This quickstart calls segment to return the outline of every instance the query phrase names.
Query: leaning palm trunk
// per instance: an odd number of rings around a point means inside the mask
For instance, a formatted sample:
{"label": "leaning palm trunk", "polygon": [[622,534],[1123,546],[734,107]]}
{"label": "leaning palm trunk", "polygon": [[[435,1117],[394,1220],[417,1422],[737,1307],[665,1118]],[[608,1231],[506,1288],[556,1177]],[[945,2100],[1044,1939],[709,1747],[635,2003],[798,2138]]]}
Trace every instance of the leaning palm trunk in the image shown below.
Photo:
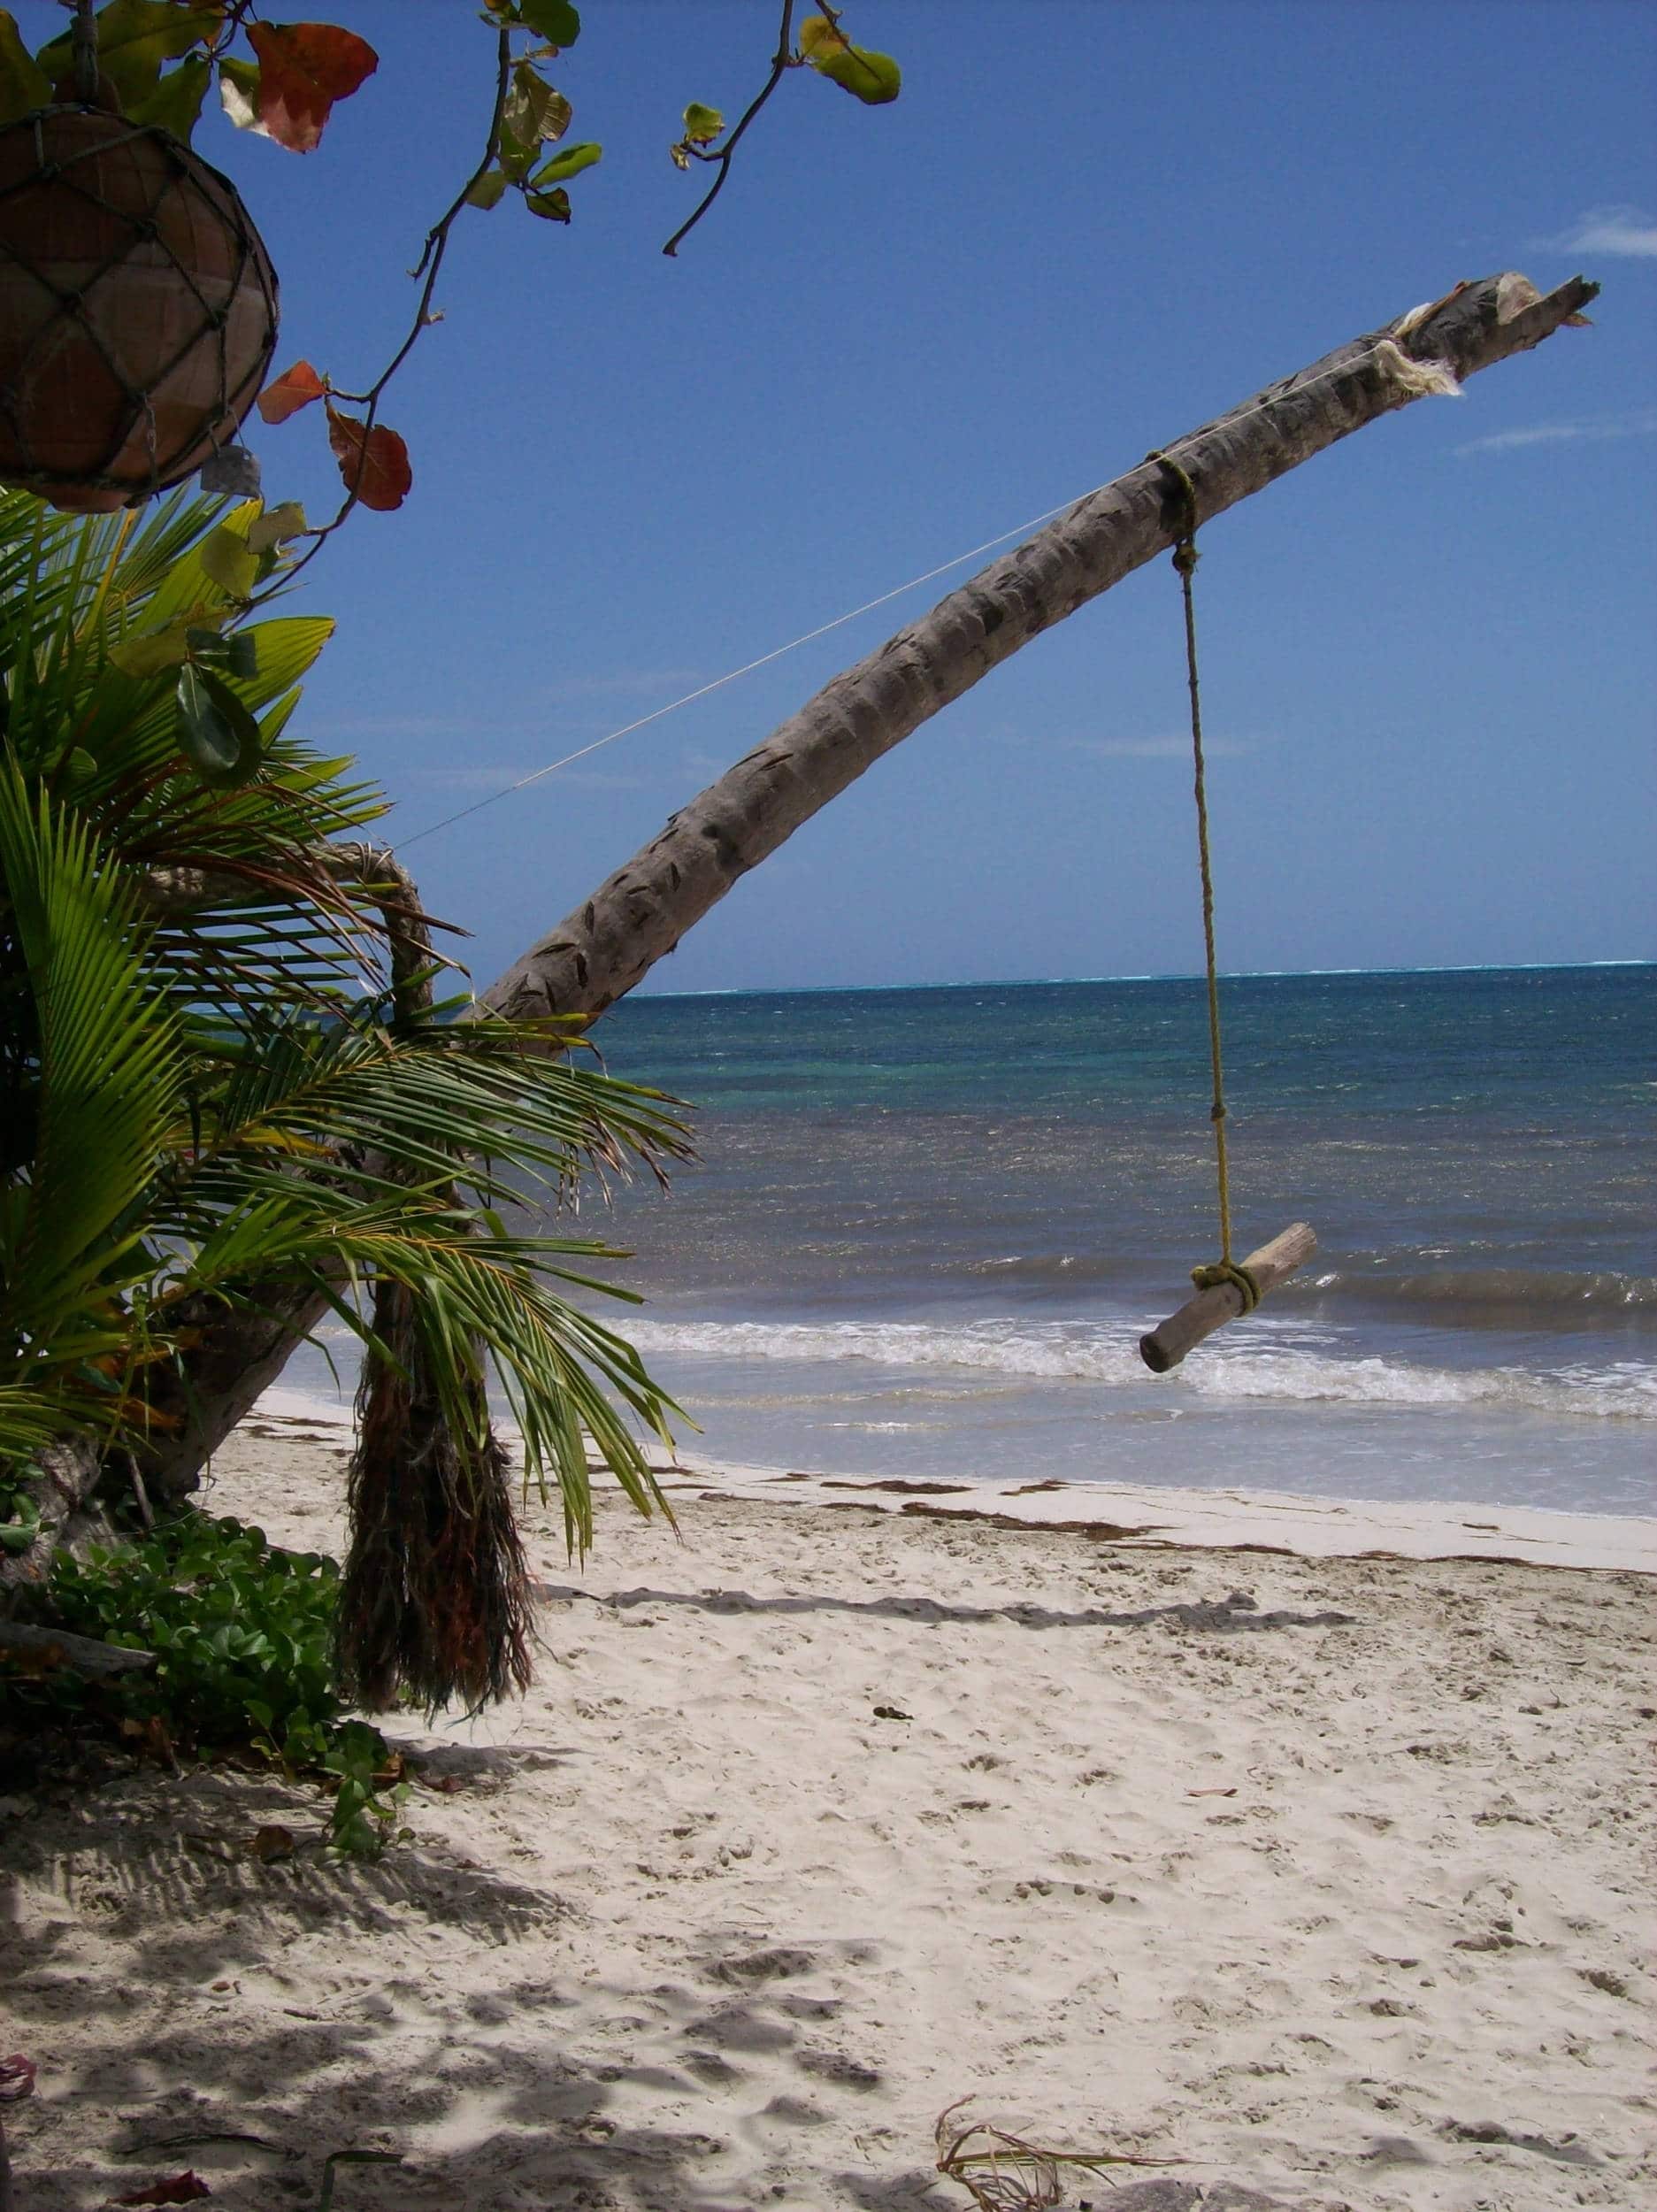
{"label": "leaning palm trunk", "polygon": [[[348,1477],[349,1549],[342,1578],[336,1634],[339,1671],[345,1690],[368,1710],[385,1709],[401,1692],[434,1709],[458,1699],[473,1707],[525,1689],[531,1678],[529,1589],[511,1491],[510,1462],[489,1422],[481,1346],[473,1340],[462,1405],[445,1402],[412,1295],[405,1286],[381,1275],[373,1286],[373,1336],[364,1351],[357,1400],[357,1437]],[[360,880],[382,887],[395,1023],[407,1031],[432,1016],[433,951],[414,882],[387,850],[355,853]]]}
{"label": "leaning palm trunk", "polygon": [[[1166,471],[1147,462],[1086,498],[829,684],[732,770],[672,817],[662,831],[484,993],[486,1007],[520,1018],[598,1013],[629,991],[743,875],[885,754],[1028,642],[1177,542],[1186,519]],[[1537,345],[1580,315],[1599,288],[1578,277],[1542,299],[1525,278],[1509,273],[1459,287],[1443,301],[1354,341],[1172,443],[1207,520],[1358,430],[1423,396]],[[247,1390],[217,1375],[234,1367],[239,1331],[253,1360],[272,1356],[264,1325],[234,1316],[203,1339],[202,1358],[218,1363],[213,1383],[196,1393],[188,1432],[158,1448],[155,1473],[171,1490],[191,1488],[203,1460],[247,1409]],[[291,1302],[294,1343],[321,1308]]]}
{"label": "leaning palm trunk", "polygon": [[[488,988],[483,1002],[510,1017],[600,1012],[630,990],[738,880],[886,753],[1023,647],[1176,543],[1188,523],[1174,479],[1154,457],[1085,498],[831,682],[716,782],[671,817],[662,831]],[[1595,297],[1599,288],[1577,278],[1542,300],[1525,277],[1510,273],[1458,287],[1446,299],[1364,335],[1170,444],[1205,522],[1367,424],[1543,341]]]}

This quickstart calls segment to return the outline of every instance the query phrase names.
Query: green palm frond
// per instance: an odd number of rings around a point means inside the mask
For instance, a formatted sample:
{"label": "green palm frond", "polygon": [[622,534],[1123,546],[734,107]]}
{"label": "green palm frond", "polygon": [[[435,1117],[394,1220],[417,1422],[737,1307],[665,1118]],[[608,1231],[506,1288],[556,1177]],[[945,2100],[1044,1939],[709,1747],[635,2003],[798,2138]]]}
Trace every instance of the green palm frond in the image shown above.
{"label": "green palm frond", "polygon": [[0,764],[0,869],[32,1004],[36,1055],[31,1162],[21,1204],[5,1209],[4,1293],[13,1326],[45,1340],[99,1295],[107,1297],[139,1240],[126,1225],[155,1173],[184,1085],[178,1023],[134,947],[133,901],[83,824],[65,818],[42,793],[33,802],[13,764]]}
{"label": "green palm frond", "polygon": [[[688,1156],[688,1133],[678,1101],[613,1078],[585,1057],[579,1025],[506,1023],[462,998],[430,1007],[431,972],[410,986],[436,925],[410,910],[407,880],[361,883],[362,855],[336,846],[383,810],[379,794],[292,734],[289,718],[333,624],[316,616],[259,616],[218,579],[247,584],[252,565],[235,550],[258,510],[175,495],[140,518],[61,518],[26,495],[0,494],[0,1071],[9,1106],[0,1142],[0,1463],[55,1434],[89,1428],[136,1445],[189,1395],[191,1347],[226,1313],[273,1319],[325,1298],[364,1342],[364,1433],[350,1479],[361,1559],[367,1680],[410,1682],[432,1697],[520,1679],[525,1585],[501,1449],[489,1432],[486,1378],[492,1371],[522,1433],[530,1479],[558,1492],[572,1546],[591,1540],[590,1452],[643,1511],[667,1508],[641,1438],[668,1440],[675,1409],[625,1339],[587,1310],[595,1299],[636,1300],[606,1273],[625,1255],[593,1239],[516,1230],[513,1208]],[[259,724],[263,744],[252,778],[234,789],[203,779],[183,751],[177,697],[179,655],[200,655]],[[380,1567],[402,1578],[391,1614],[373,1601]]]}
{"label": "green palm frond", "polygon": [[[250,1033],[248,1049],[214,1102],[199,1145],[197,1175],[233,1150],[330,1148],[341,1152],[338,1172],[346,1182],[402,1181],[425,1175],[453,1179],[457,1171],[487,1203],[516,1196],[518,1185],[497,1179],[492,1158],[544,1184],[568,1189],[584,1167],[625,1174],[630,1160],[648,1165],[687,1156],[689,1136],[675,1100],[570,1059],[544,1056],[545,1030],[495,1019],[472,1023],[434,1019],[410,1033],[390,1030],[372,1003],[346,1010],[326,1029],[298,1012]],[[343,1148],[380,1156],[379,1171]]]}
{"label": "green palm frond", "polygon": [[[0,1380],[0,1476],[10,1467],[50,1443],[63,1432],[63,1408],[51,1393]],[[5,1517],[5,1508],[0,1504],[0,1521]]]}
{"label": "green palm frond", "polygon": [[[0,494],[0,659],[5,741],[17,766],[77,811],[110,853],[158,883],[188,871],[243,887],[239,923],[171,908],[157,915],[156,956],[175,969],[182,995],[209,1010],[295,998],[314,1003],[361,983],[372,914],[363,895],[338,884],[323,855],[326,841],[360,827],[383,810],[379,795],[285,733],[303,680],[332,633],[333,622],[313,615],[256,619],[202,568],[202,546],[219,530],[243,538],[257,507],[173,495],[142,522],[133,513],[92,519],[60,517],[25,494]],[[176,664],[133,672],[120,657],[189,616],[239,644],[253,664],[222,672],[226,685],[258,720],[266,744],[262,771],[250,787],[230,791],[208,787],[180,750]]]}

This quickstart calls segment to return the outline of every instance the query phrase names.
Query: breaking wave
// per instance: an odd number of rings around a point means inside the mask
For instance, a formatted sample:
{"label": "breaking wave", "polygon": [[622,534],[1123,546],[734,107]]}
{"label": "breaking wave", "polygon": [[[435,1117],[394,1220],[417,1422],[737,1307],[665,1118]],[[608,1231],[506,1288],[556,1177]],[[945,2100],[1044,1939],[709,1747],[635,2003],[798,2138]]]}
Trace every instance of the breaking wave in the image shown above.
{"label": "breaking wave", "polygon": [[1380,1408],[1479,1408],[1576,1417],[1657,1420],[1657,1364],[1633,1361],[1530,1371],[1508,1367],[1452,1370],[1377,1356],[1347,1356],[1271,1341],[1258,1325],[1244,1347],[1206,1346],[1171,1377],[1151,1378],[1137,1354],[1137,1335],[1151,1317],[1107,1335],[1094,1324],[982,1321],[952,1326],[894,1322],[796,1324],[629,1322],[628,1333],[644,1354],[815,1364],[859,1361],[891,1369],[1001,1378],[1010,1384],[1044,1380],[1188,1394],[1202,1400],[1351,1404]]}

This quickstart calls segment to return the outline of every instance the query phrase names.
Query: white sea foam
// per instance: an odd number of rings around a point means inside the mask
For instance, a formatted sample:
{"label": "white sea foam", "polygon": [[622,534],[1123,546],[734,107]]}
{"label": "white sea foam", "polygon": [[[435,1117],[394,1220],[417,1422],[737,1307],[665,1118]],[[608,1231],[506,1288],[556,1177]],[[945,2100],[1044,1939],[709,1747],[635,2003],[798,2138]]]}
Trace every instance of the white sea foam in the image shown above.
{"label": "white sea foam", "polygon": [[1477,1408],[1561,1417],[1657,1421],[1657,1366],[1635,1361],[1530,1372],[1508,1366],[1456,1370],[1304,1348],[1267,1336],[1269,1323],[1254,1324],[1247,1345],[1202,1347],[1173,1377],[1152,1378],[1139,1357],[1136,1337],[1148,1317],[1107,1333],[1091,1323],[984,1320],[951,1327],[899,1322],[793,1324],[629,1322],[629,1333],[645,1355],[830,1365],[854,1361],[905,1371],[953,1371],[1015,1380],[1087,1383],[1208,1400],[1412,1408]]}

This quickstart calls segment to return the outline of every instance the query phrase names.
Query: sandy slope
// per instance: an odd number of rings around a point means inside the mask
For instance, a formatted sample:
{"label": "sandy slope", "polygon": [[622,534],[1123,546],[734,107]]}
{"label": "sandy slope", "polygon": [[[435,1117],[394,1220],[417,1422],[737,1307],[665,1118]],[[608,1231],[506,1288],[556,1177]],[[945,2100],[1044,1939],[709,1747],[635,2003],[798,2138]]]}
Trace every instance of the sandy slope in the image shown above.
{"label": "sandy slope", "polygon": [[[211,1847],[276,1817],[313,1832],[316,1800],[241,1777],[134,1775],[78,1803],[13,1801],[0,1827],[1,2045],[38,2060],[42,2093],[11,2116],[27,2212],[86,2207],[193,2164],[227,2208],[312,2205],[323,2154],[348,2143],[403,2153],[403,2170],[341,2169],[335,2212],[795,2207],[906,2212],[966,2201],[930,2173],[932,2117],[963,2093],[1058,2144],[1108,2143],[1186,2162],[1146,2189],[1084,2183],[1070,2201],[1224,2205],[1224,2176],[1294,2206],[1511,2211],[1651,2200],[1650,1982],[1638,1953],[1650,1871],[1653,1586],[1634,1575],[1493,1564],[1126,1550],[1084,1534],[875,1515],[863,1504],[679,1497],[685,1540],[608,1504],[587,1572],[568,1568],[551,1515],[535,1516],[548,1657],[525,1705],[422,1740],[438,1747],[407,1814],[414,1836],[377,1868],[223,1858]],[[268,1421],[224,1455],[215,1504],[311,1546],[336,1528],[337,1441]],[[217,2129],[254,2131],[272,2146],[174,2144],[122,2157],[121,2147]]]}

